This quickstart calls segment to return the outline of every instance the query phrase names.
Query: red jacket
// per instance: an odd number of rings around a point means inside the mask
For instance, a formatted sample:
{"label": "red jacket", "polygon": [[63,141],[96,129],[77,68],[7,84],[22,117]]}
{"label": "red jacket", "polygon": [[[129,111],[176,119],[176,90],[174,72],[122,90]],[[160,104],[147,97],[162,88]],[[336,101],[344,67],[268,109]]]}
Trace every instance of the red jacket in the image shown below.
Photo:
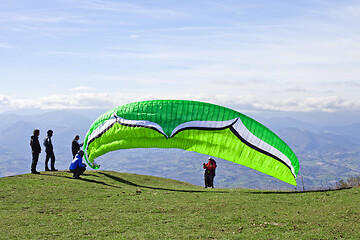
{"label": "red jacket", "polygon": [[214,162],[209,162],[205,164],[204,163],[203,167],[205,170],[205,174],[210,174],[215,176],[215,170],[217,166],[216,165]]}

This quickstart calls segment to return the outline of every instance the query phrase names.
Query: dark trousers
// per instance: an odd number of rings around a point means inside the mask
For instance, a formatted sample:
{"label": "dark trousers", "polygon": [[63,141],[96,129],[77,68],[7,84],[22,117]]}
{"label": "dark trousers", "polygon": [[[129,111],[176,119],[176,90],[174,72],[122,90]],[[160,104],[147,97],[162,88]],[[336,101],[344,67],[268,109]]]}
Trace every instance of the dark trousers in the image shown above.
{"label": "dark trousers", "polygon": [[45,170],[49,170],[48,165],[49,159],[51,159],[51,170],[54,170],[55,168],[55,156],[53,151],[46,151],[45,166]]}
{"label": "dark trousers", "polygon": [[69,171],[73,173],[73,177],[78,177],[82,174],[83,174],[86,169],[86,167],[85,166],[81,167],[78,167],[75,169]]}
{"label": "dark trousers", "polygon": [[32,161],[31,168],[31,172],[36,172],[37,162],[38,164],[39,154],[41,153],[32,153]]}
{"label": "dark trousers", "polygon": [[213,187],[213,185],[214,175],[210,174],[205,174],[204,177],[205,183],[205,187]]}

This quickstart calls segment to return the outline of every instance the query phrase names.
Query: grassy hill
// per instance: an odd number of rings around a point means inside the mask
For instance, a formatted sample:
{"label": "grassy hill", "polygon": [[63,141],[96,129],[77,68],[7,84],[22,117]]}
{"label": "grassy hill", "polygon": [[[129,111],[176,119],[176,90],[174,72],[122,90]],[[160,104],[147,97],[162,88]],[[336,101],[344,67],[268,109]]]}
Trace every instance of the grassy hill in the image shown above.
{"label": "grassy hill", "polygon": [[0,178],[0,239],[146,239],[334,239],[360,239],[360,207],[359,188],[330,191],[308,192],[281,192],[240,189],[207,189],[178,181],[155,177],[107,171],[87,171],[82,180],[73,179],[68,171],[43,172],[39,175],[24,174],[11,177]]}

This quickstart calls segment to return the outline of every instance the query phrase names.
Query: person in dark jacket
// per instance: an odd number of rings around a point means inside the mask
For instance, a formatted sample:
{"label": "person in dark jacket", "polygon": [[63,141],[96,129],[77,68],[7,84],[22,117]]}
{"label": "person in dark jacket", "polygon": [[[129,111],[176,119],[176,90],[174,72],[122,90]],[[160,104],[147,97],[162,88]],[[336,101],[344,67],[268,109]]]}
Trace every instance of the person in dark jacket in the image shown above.
{"label": "person in dark jacket", "polygon": [[39,157],[39,155],[41,152],[41,147],[38,138],[40,134],[40,130],[39,129],[35,129],[33,132],[33,136],[31,136],[30,143],[31,148],[32,152],[32,156],[31,173],[34,174],[41,174],[36,169]]}
{"label": "person in dark jacket", "polygon": [[84,152],[83,150],[79,150],[77,154],[71,163],[69,167],[70,172],[74,173],[73,174],[73,177],[77,179],[81,179],[80,177],[81,173],[82,175],[86,169],[86,165],[82,163],[82,157],[84,156]]}
{"label": "person in dark jacket", "polygon": [[[48,130],[47,132],[47,136],[44,141],[44,143],[43,143],[46,149],[45,150],[46,154],[45,163],[45,171],[57,171],[57,169],[55,169],[55,157],[53,149],[52,141],[51,140],[52,135],[53,137],[53,132],[52,130]],[[50,158],[51,160],[51,169],[49,169],[48,164]]]}
{"label": "person in dark jacket", "polygon": [[214,180],[215,174],[216,164],[215,160],[210,157],[208,159],[208,163],[203,163],[203,167],[205,170],[204,178],[205,182],[205,188],[210,187],[214,188],[213,182]]}
{"label": "person in dark jacket", "polygon": [[73,157],[74,159],[76,155],[80,149],[80,147],[84,146],[83,145],[83,143],[78,144],[80,143],[78,143],[79,137],[79,135],[75,135],[74,140],[72,142],[72,151]]}

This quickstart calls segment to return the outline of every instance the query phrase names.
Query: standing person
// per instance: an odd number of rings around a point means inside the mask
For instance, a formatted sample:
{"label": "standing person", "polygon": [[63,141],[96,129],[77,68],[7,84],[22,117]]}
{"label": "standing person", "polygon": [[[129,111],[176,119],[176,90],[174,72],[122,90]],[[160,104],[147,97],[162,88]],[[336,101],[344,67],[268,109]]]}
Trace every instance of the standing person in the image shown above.
{"label": "standing person", "polygon": [[33,136],[31,136],[30,143],[31,148],[32,152],[32,156],[31,173],[34,174],[41,174],[36,169],[39,157],[39,155],[41,152],[41,147],[38,138],[40,134],[40,130],[39,129],[35,129],[33,132]]}
{"label": "standing person", "polygon": [[208,163],[203,163],[203,167],[205,170],[204,178],[205,182],[205,188],[210,187],[214,188],[213,183],[213,182],[215,175],[215,170],[217,166],[216,165],[216,161],[210,157],[208,159]]}
{"label": "standing person", "polygon": [[86,169],[86,165],[82,163],[82,157],[84,156],[84,152],[83,150],[79,150],[79,151],[71,163],[69,167],[70,172],[74,173],[73,174],[73,177],[77,179],[81,179],[80,176]]}
{"label": "standing person", "polygon": [[78,144],[80,143],[78,143],[79,137],[79,135],[75,135],[74,140],[72,142],[72,151],[73,157],[74,159],[76,155],[80,149],[80,147],[84,146],[83,145],[83,143]]}
{"label": "standing person", "polygon": [[[47,132],[47,136],[44,141],[44,143],[43,143],[46,149],[45,150],[46,154],[45,163],[45,171],[57,171],[59,170],[55,169],[55,157],[53,149],[52,141],[51,140],[52,135],[53,137],[53,132],[52,130],[48,130]],[[50,158],[51,160],[51,169],[49,169],[48,164]]]}

